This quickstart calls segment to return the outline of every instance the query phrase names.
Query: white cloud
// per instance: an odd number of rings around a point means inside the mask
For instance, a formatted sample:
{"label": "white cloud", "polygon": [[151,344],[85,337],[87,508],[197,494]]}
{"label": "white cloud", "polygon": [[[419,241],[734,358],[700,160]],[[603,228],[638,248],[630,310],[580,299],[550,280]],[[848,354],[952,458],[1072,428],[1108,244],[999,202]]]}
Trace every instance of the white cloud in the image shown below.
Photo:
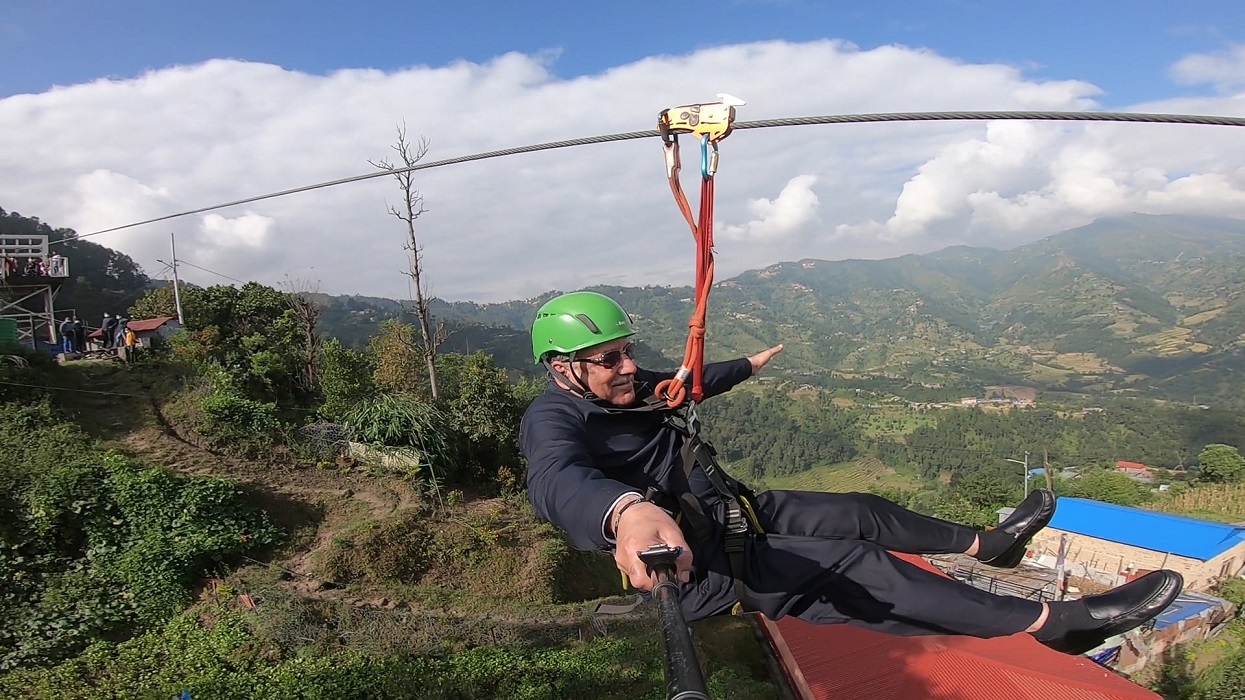
{"label": "white cloud", "polygon": [[1213,84],[1225,90],[1245,86],[1245,45],[1234,45],[1218,53],[1191,55],[1176,63],[1171,70],[1172,78],[1183,84]]}
{"label": "white cloud", "polygon": [[815,220],[819,205],[818,195],[811,189],[818,179],[812,175],[801,175],[791,179],[775,199],[758,198],[750,200],[747,205],[748,212],[753,218],[741,226],[727,226],[723,231],[724,236],[729,239],[767,241],[790,237],[801,232],[811,222]]}
{"label": "white cloud", "polygon": [[[686,55],[653,57],[569,81],[553,74],[556,54],[507,54],[482,65],[466,62],[393,71],[350,69],[318,77],[260,63],[218,60],[0,99],[0,206],[84,233],[200,207],[368,172],[368,160],[387,157],[399,123],[431,142],[430,160],[563,139],[653,128],[659,109],[728,92],[747,100],[739,119],[894,111],[1097,109],[1098,88],[1082,81],[1032,81],[1014,66],[965,63],[927,51],[891,45],[864,51],[842,41],[778,42],[704,48]],[[1245,130],[1220,127],[1004,122],[929,122],[739,130],[722,143],[717,185],[718,279],[782,260],[889,256],[965,242],[1009,247],[1103,215],[1135,211],[1244,215],[1238,153],[1245,152]],[[501,300],[592,284],[691,284],[694,254],[690,236],[666,186],[660,143],[647,139],[513,156],[423,171],[416,178],[429,210],[417,225],[433,293],[449,299]],[[121,249],[153,273],[167,257],[169,232],[177,233],[179,258],[233,277],[278,284],[289,276],[318,281],[322,291],[406,297],[403,224],[385,212],[400,194],[392,178],[377,178],[100,235],[92,240]],[[1131,106],[1139,111],[1245,115],[1245,96],[1222,95]],[[684,185],[696,207],[695,144],[689,138]],[[1179,70],[1223,83],[1232,70],[1191,64]],[[220,279],[187,267],[184,274],[197,284],[219,283]]]}
{"label": "white cloud", "polygon": [[196,237],[196,243],[202,247],[229,250],[249,251],[260,255],[270,248],[274,237],[275,219],[249,212],[239,217],[227,218],[213,212],[202,217],[201,236]]}

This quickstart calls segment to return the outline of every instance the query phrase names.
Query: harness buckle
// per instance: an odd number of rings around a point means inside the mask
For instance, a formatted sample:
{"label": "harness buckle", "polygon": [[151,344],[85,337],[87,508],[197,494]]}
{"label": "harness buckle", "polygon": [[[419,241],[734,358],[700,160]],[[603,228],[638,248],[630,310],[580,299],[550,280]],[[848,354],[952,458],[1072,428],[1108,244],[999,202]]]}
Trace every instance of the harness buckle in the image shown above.
{"label": "harness buckle", "polygon": [[[689,438],[698,438],[700,430],[700,421],[696,407],[696,402],[692,400],[689,404],[686,412],[685,421],[687,432]],[[703,441],[699,441],[703,445]]]}
{"label": "harness buckle", "polygon": [[742,544],[748,534],[749,528],[748,522],[740,506],[736,503],[729,503],[726,509],[725,528],[728,550],[731,546],[731,539],[737,540],[737,544],[740,551],[742,551]]}

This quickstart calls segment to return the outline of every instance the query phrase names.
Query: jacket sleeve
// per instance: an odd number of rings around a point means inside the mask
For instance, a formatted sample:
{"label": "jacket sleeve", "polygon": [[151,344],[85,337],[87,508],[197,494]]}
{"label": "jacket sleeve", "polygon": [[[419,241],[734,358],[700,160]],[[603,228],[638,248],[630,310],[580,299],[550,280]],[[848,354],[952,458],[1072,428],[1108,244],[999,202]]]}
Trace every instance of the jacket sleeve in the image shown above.
{"label": "jacket sleeve", "polygon": [[528,463],[527,480],[528,496],[539,516],[565,531],[575,547],[582,550],[605,549],[614,544],[604,535],[605,520],[621,498],[630,493],[639,493],[636,489],[606,476],[592,464],[586,445],[586,426],[581,418],[559,404],[537,400],[524,416],[520,428],[520,447]]}
{"label": "jacket sleeve", "polygon": [[[704,395],[705,399],[724,393],[752,376],[752,368],[750,362],[747,358],[705,364],[702,380],[704,387]],[[636,374],[637,381],[648,385],[650,389],[655,389],[659,382],[675,377],[675,371],[665,371],[661,372],[639,369]]]}
{"label": "jacket sleeve", "polygon": [[724,393],[752,376],[752,364],[746,357],[740,359],[706,364],[703,375],[704,398],[707,399]]}

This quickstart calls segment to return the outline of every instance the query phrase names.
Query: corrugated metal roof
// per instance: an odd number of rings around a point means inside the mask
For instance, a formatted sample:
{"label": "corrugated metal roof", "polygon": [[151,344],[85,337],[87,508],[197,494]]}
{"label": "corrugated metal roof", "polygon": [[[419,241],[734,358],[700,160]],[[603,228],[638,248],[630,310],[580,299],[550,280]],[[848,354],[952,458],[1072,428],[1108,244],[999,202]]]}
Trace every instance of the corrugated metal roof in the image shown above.
{"label": "corrugated metal roof", "polygon": [[1207,561],[1245,541],[1245,528],[1164,513],[1133,508],[1080,498],[1060,497],[1049,527],[1056,529],[1165,553],[1169,553]]}
{"label": "corrugated metal roof", "polygon": [[[164,325],[171,322],[176,321],[176,317],[160,317],[151,319],[133,320],[127,322],[127,328],[137,333],[155,330]],[[98,338],[103,337],[103,329],[99,328],[88,334],[87,338]]]}
{"label": "corrugated metal roof", "polygon": [[176,317],[158,317],[158,318],[138,320],[132,320],[127,323],[127,328],[135,333],[154,330],[168,323],[176,320]]}
{"label": "corrugated metal roof", "polygon": [[[808,700],[1000,700],[1161,700],[1159,696],[1125,679],[1082,656],[1072,656],[1049,650],[1025,633],[987,640],[961,636],[896,637],[845,625],[814,625],[788,616],[775,623],[762,618],[763,625],[774,642],[799,694]],[[934,571],[934,567],[914,555],[895,555]]]}

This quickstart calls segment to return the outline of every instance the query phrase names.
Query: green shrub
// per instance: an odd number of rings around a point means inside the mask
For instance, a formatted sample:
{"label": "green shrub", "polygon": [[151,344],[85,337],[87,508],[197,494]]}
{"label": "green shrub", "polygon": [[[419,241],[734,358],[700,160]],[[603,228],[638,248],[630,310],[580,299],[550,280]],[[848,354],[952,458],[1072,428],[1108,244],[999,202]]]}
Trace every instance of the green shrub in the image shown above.
{"label": "green shrub", "polygon": [[198,401],[199,419],[196,429],[213,447],[225,447],[237,453],[251,455],[260,454],[277,443],[284,426],[275,403],[264,403],[247,397],[222,371],[208,371],[211,390]]}
{"label": "green shrub", "polygon": [[341,652],[323,656],[285,656],[276,648],[258,640],[243,613],[223,607],[175,617],[164,629],[121,644],[97,643],[79,658],[47,670],[19,672],[0,678],[0,696],[32,700],[169,698],[187,690],[192,698],[313,698],[319,700],[367,698],[442,700],[477,698],[518,698],[528,700],[559,700],[572,697],[623,698],[660,698],[661,676],[660,651],[653,638],[642,642],[620,638],[606,638],[556,649],[477,648],[446,657],[378,656]]}
{"label": "green shrub", "polygon": [[61,660],[99,639],[122,639],[139,630],[163,623],[189,602],[189,586],[230,556],[275,544],[279,534],[262,515],[247,510],[238,487],[223,480],[181,476],[158,469],[144,469],[118,454],[101,452],[74,427],[63,422],[45,403],[31,406],[0,405],[0,436],[11,448],[0,452],[0,621],[0,670]]}
{"label": "green shrub", "polygon": [[331,420],[340,420],[356,406],[377,393],[372,377],[376,365],[368,354],[344,347],[337,339],[331,339],[323,345],[320,359],[321,365],[320,390],[324,400],[319,413]]}

